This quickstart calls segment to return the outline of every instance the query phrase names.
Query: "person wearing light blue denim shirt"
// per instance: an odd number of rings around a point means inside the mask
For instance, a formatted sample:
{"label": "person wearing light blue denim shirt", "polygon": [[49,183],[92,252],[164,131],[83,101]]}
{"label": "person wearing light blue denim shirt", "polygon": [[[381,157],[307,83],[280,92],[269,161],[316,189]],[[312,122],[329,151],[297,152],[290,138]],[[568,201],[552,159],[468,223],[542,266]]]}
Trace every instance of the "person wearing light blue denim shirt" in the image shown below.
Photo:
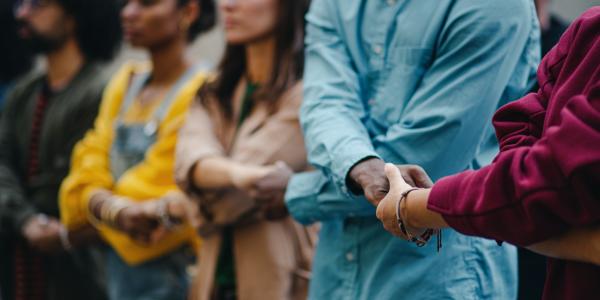
{"label": "person wearing light blue denim shirt", "polygon": [[534,82],[536,68],[539,61],[539,28],[532,0],[483,1],[479,0],[313,0],[307,19],[306,58],[304,81],[304,101],[300,115],[310,161],[318,170],[295,175],[287,186],[286,203],[291,214],[304,225],[319,221],[322,225],[309,292],[309,299],[515,299],[517,290],[516,249],[508,245],[499,246],[495,241],[467,237],[450,230],[444,230],[442,250],[437,254],[435,242],[421,248],[387,234],[375,216],[375,208],[362,196],[353,194],[345,184],[349,171],[365,158],[374,157],[397,164],[419,164],[435,179],[489,163],[498,149],[491,125],[492,114],[499,106],[522,96]]}

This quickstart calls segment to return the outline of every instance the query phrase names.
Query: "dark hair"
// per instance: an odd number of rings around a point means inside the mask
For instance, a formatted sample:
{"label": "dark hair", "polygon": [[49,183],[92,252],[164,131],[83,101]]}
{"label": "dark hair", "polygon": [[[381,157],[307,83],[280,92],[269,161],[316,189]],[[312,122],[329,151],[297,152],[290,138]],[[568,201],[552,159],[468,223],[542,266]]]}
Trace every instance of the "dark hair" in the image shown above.
{"label": "dark hair", "polygon": [[0,82],[8,82],[13,80],[24,74],[32,67],[33,61],[33,55],[31,51],[24,41],[18,36],[17,29],[17,23],[14,17],[13,9],[15,1],[0,1],[0,43],[3,47],[0,47]]}
{"label": "dark hair", "polygon": [[76,23],[76,37],[79,45],[86,59],[92,61],[112,59],[114,55],[119,48],[122,38],[122,34],[119,15],[120,4],[115,0],[56,0],[58,4],[64,8],[66,12],[74,18]]}
{"label": "dark hair", "polygon": [[[275,52],[273,68],[270,79],[266,85],[260,87],[255,96],[256,101],[267,101],[275,104],[282,94],[288,90],[291,86],[299,81],[302,76],[304,68],[304,34],[305,22],[304,18],[309,6],[309,0],[280,0],[278,5],[279,9],[274,35],[275,39]],[[233,114],[233,103],[232,99],[235,88],[246,70],[245,45],[233,45],[229,44],[226,47],[224,56],[220,63],[217,78],[212,82],[206,85],[200,90],[199,99],[204,102],[214,97],[226,118],[231,118]],[[271,107],[274,111],[276,105]]]}
{"label": "dark hair", "polygon": [[207,31],[211,29],[215,25],[216,21],[216,9],[215,4],[213,0],[177,0],[178,5],[182,6],[192,1],[197,1],[200,9],[200,13],[198,17],[190,26],[188,33],[188,38],[190,41],[197,37],[198,35]]}

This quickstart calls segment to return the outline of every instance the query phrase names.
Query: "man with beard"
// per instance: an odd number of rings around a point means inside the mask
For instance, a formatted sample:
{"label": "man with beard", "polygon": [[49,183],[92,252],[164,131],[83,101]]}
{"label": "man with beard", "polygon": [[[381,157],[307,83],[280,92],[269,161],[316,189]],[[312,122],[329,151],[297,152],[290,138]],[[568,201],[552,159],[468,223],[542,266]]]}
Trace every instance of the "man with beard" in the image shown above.
{"label": "man with beard", "polygon": [[121,40],[117,1],[101,0],[18,0],[13,10],[19,23],[19,34],[28,43],[32,50],[42,55],[46,64],[46,71],[29,74],[18,83],[7,97],[0,125],[0,270],[1,299],[61,299],[105,299],[99,272],[97,255],[89,245],[97,240],[94,230],[84,229],[70,233],[59,223],[58,192],[62,180],[68,173],[72,148],[91,126],[96,115],[105,81],[99,61],[111,59]]}

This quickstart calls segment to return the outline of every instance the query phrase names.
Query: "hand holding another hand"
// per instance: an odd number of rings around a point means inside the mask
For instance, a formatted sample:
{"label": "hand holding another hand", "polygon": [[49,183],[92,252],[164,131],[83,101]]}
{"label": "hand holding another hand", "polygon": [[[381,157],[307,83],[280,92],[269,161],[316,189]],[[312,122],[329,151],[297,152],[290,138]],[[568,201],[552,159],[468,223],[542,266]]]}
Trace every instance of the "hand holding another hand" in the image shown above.
{"label": "hand holding another hand", "polygon": [[255,183],[262,178],[266,176],[271,172],[275,170],[275,166],[260,166],[238,165],[230,172],[231,181],[235,187],[241,190],[247,191],[251,191],[254,187]]}
{"label": "hand holding another hand", "polygon": [[[401,231],[398,217],[402,218],[406,215],[402,213],[403,206],[401,206],[400,199],[402,198],[402,194],[414,188],[405,181],[399,168],[391,164],[385,164],[385,173],[390,182],[390,189],[386,196],[382,199],[377,207],[376,216],[383,224],[384,228],[394,236],[409,240],[408,236]],[[404,224],[406,231],[415,236],[421,235],[425,230],[420,230],[409,228]]]}
{"label": "hand holding another hand", "polygon": [[[438,251],[441,247],[441,228],[447,227],[448,225],[440,214],[432,211],[427,208],[428,198],[431,191],[432,182],[424,171],[419,167],[387,164],[385,167],[385,172],[390,184],[390,190],[380,203],[377,208],[376,214],[383,224],[384,228],[395,236],[408,240],[417,244],[417,246],[424,246],[432,236],[436,235]],[[418,187],[414,187],[407,183],[407,177]]]}
{"label": "hand holding another hand", "polygon": [[366,198],[372,205],[377,206],[387,193],[389,189],[389,182],[385,175],[384,168],[385,164],[384,161],[378,158],[368,158],[356,164],[351,170],[348,176],[348,186],[354,193],[358,194],[363,193]]}
{"label": "hand holding another hand", "polygon": [[29,244],[38,251],[49,254],[54,254],[62,251],[63,249],[60,239],[60,231],[62,226],[56,218],[50,217],[42,214],[38,214],[29,218],[22,227],[22,233]]}
{"label": "hand holding another hand", "polygon": [[[351,189],[358,192],[362,189],[367,200],[375,206],[386,196],[390,187],[390,182],[385,170],[385,162],[378,158],[370,158],[358,163],[352,168],[349,175],[349,181]],[[433,182],[423,169],[416,165],[396,165],[397,168],[404,182],[411,186],[422,188],[428,188],[432,186]]]}
{"label": "hand holding another hand", "polygon": [[250,195],[259,202],[262,206],[265,216],[269,220],[274,220],[282,218],[289,214],[285,205],[284,199],[287,186],[289,180],[293,174],[293,170],[288,165],[283,162],[279,161],[272,166],[272,170],[254,183],[253,188]]}

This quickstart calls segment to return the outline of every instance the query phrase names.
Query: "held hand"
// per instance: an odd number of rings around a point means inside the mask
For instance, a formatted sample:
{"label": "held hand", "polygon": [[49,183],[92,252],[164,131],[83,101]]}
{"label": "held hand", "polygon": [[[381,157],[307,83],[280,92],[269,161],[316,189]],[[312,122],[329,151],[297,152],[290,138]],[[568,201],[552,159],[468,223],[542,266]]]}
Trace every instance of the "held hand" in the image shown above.
{"label": "held hand", "polygon": [[[430,188],[433,186],[433,182],[423,168],[419,166],[415,165],[396,165],[402,176],[402,179],[409,185],[413,187],[424,188]],[[389,181],[389,174],[388,179]]]}
{"label": "held hand", "polygon": [[234,186],[239,189],[247,191],[251,190],[257,181],[264,177],[268,174],[273,171],[274,167],[272,166],[239,166],[234,169],[231,173],[231,179]]}
{"label": "held hand", "polygon": [[176,224],[180,224],[185,222],[189,222],[193,227],[198,220],[198,205],[191,200],[183,194],[179,192],[174,192],[176,193],[171,193],[165,196],[162,201],[167,201],[166,212],[172,222]]}
{"label": "held hand", "polygon": [[73,230],[69,230],[67,236],[68,240],[72,246],[76,248],[80,246],[94,244],[102,242],[97,230],[91,225],[87,225]]}
{"label": "held hand", "polygon": [[23,235],[31,246],[39,251],[49,254],[54,254],[63,251],[59,232],[62,225],[60,223],[56,218],[48,217],[44,215],[36,215],[27,220],[22,230]]}
{"label": "held hand", "polygon": [[379,203],[385,196],[389,189],[389,184],[384,172],[385,163],[380,158],[369,158],[355,165],[350,171],[348,181],[350,189],[357,193],[362,192],[367,199],[372,205],[377,206]]}
{"label": "held hand", "polygon": [[157,215],[158,205],[157,201],[147,201],[149,202],[137,203],[133,203],[120,211],[117,217],[117,222],[119,226],[119,229],[126,233],[133,239],[145,243],[150,243],[152,239],[152,236],[159,227],[159,223]]}
{"label": "held hand", "polygon": [[255,199],[260,200],[267,200],[271,199],[272,194],[281,192],[286,190],[287,186],[289,180],[293,174],[293,170],[286,164],[283,162],[279,161],[273,165],[269,167],[270,171],[265,175],[254,183],[252,187],[251,194]]}
{"label": "held hand", "polygon": [[266,219],[271,220],[276,220],[287,216],[288,212],[284,202],[285,191],[289,180],[293,174],[293,170],[288,165],[283,162],[279,161],[274,166],[273,170],[255,183],[254,188],[251,192],[252,197],[261,203]]}
{"label": "held hand", "polygon": [[405,239],[409,239],[401,232],[397,218],[397,204],[401,197],[401,194],[412,187],[404,180],[399,168],[391,164],[385,164],[385,173],[390,183],[390,190],[377,207],[376,214],[377,218],[382,222],[385,229],[393,235]]}
{"label": "held hand", "polygon": [[185,222],[189,222],[193,226],[197,218],[198,209],[196,205],[181,193],[170,193],[159,199],[144,202],[137,204],[132,204],[136,207],[125,208],[119,215],[120,221],[118,222],[124,226],[122,230],[126,232],[133,238],[144,243],[156,243],[169,233],[173,226],[179,225]]}

